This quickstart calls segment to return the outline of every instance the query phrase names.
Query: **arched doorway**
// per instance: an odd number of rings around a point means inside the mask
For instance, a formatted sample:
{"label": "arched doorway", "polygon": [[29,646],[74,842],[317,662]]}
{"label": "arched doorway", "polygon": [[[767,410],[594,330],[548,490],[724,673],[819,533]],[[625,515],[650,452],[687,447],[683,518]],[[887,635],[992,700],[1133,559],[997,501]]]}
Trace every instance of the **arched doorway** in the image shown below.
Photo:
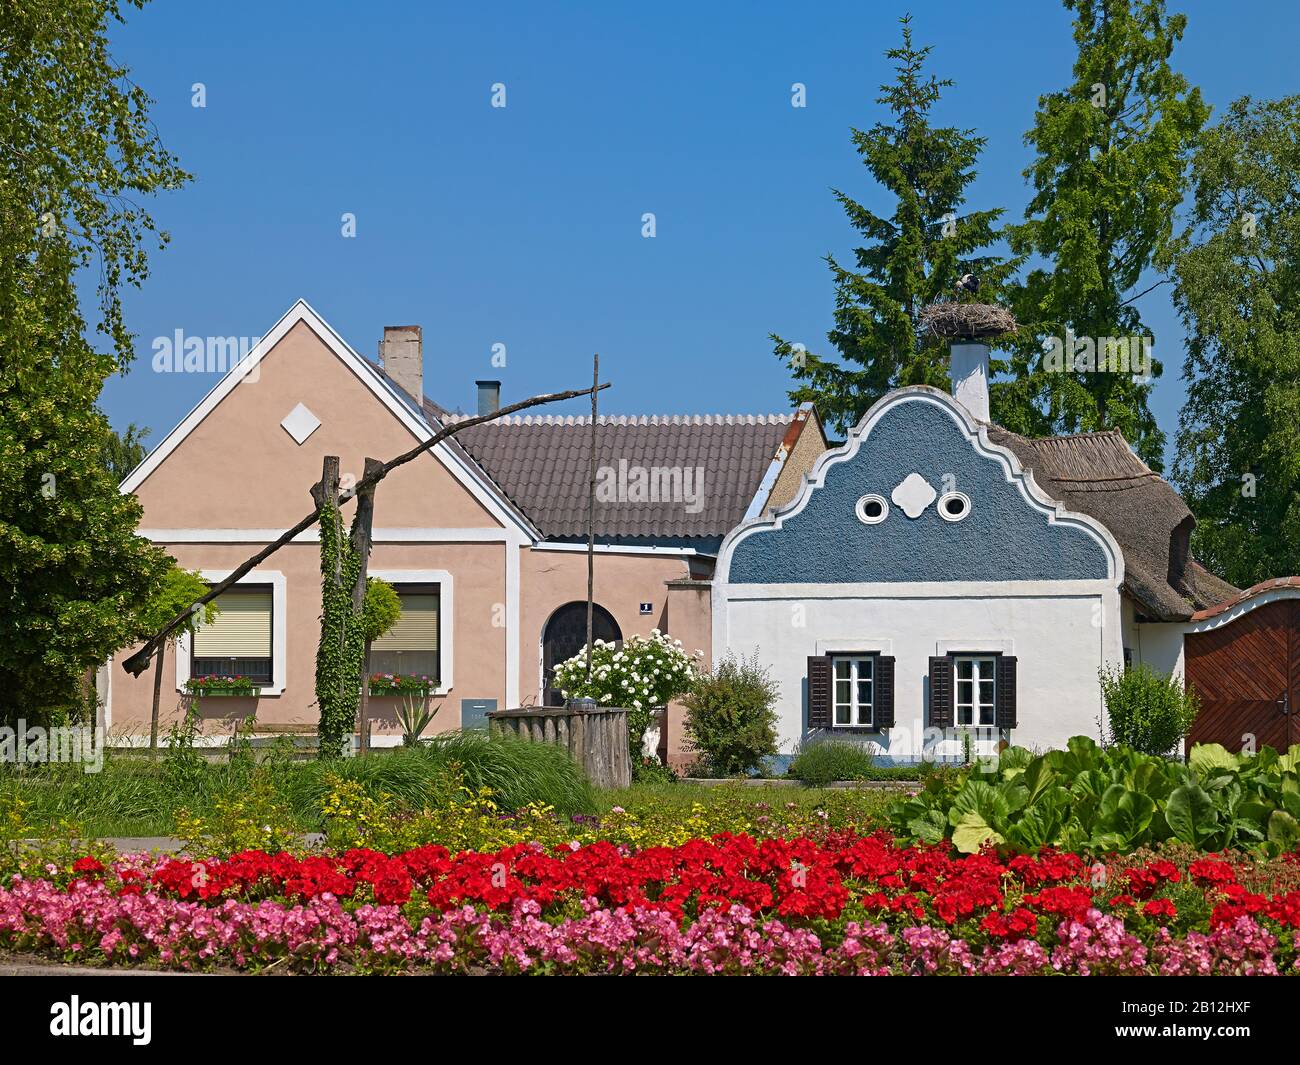
{"label": "arched doorway", "polygon": [[[551,685],[555,667],[575,655],[585,647],[587,607],[586,601],[575,601],[558,608],[547,621],[543,634],[543,705],[552,706],[562,705],[565,697]],[[621,632],[612,615],[601,606],[593,604],[593,615],[592,619],[593,639],[618,642],[622,640]]]}
{"label": "arched doorway", "polygon": [[1201,710],[1187,737],[1188,750],[1194,743],[1219,743],[1235,752],[1252,739],[1256,750],[1268,745],[1281,753],[1300,739],[1296,710],[1300,710],[1300,600],[1289,596],[1252,607],[1247,602],[1244,612],[1217,625],[1185,635],[1186,681],[1201,699]]}

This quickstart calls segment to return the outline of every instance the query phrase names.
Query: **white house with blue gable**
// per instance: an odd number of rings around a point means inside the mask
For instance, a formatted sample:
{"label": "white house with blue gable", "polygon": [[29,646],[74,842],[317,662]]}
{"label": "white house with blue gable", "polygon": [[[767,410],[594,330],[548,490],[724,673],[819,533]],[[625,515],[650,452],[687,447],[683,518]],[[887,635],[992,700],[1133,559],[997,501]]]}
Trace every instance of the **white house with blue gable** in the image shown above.
{"label": "white house with blue gable", "polygon": [[954,396],[923,385],[895,390],[871,408],[841,446],[822,454],[793,500],[777,511],[742,523],[721,544],[712,586],[713,648],[740,655],[758,653],[780,685],[780,740],[783,753],[811,736],[854,737],[888,761],[993,753],[1005,741],[1036,749],[1059,746],[1075,734],[1097,735],[1104,708],[1097,671],[1140,658],[1167,672],[1182,670],[1182,640],[1195,610],[1227,599],[1237,590],[1199,567],[1186,548],[1193,521],[1174,490],[1136,458],[1117,432],[1030,441],[989,422],[986,346],[975,343],[954,346]]}

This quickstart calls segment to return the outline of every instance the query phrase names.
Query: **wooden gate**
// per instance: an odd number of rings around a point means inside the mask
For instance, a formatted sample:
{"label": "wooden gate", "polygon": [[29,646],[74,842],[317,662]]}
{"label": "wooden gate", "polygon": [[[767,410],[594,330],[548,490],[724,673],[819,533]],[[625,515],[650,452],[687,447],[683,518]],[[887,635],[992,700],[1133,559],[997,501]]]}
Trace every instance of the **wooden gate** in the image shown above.
{"label": "wooden gate", "polygon": [[1268,745],[1281,752],[1300,740],[1296,719],[1300,706],[1300,599],[1284,599],[1262,605],[1218,628],[1185,635],[1186,678],[1201,700],[1202,708],[1189,734],[1186,744],[1217,742],[1232,751],[1241,751],[1253,739],[1255,750]]}

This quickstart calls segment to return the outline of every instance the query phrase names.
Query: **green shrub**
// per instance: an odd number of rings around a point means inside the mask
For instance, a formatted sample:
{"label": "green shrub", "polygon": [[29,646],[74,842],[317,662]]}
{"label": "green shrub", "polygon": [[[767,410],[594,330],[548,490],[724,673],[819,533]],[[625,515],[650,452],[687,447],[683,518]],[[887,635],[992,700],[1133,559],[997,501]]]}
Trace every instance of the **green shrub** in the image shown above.
{"label": "green shrub", "polygon": [[1175,750],[1185,737],[1199,711],[1199,704],[1193,692],[1187,691],[1177,677],[1158,674],[1146,665],[1139,665],[1125,670],[1099,670],[1099,676],[1107,710],[1109,742],[1152,755],[1165,755]]}
{"label": "green shrub", "polygon": [[864,745],[848,741],[832,739],[821,739],[801,744],[790,765],[788,775],[802,781],[812,787],[823,787],[838,780],[863,780],[871,777],[875,759]]}
{"label": "green shrub", "polygon": [[687,709],[686,728],[687,738],[701,754],[707,770],[713,775],[738,775],[758,769],[763,759],[777,754],[777,713],[775,707],[779,687],[755,656],[750,660],[729,655],[711,672],[698,677],[683,701]]}

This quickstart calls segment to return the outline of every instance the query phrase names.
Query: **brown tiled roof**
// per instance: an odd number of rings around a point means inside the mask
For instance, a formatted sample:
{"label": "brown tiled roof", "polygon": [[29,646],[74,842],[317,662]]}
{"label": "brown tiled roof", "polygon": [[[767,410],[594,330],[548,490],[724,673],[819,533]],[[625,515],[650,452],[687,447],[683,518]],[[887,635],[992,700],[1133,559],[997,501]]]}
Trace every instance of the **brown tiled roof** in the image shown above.
{"label": "brown tiled roof", "polygon": [[[600,417],[596,426],[598,467],[601,483],[634,485],[637,468],[665,487],[675,483],[689,489],[692,503],[682,497],[637,502],[634,489],[618,493],[616,500],[596,500],[595,533],[601,538],[674,540],[696,538],[718,540],[742,521],[792,422],[792,415]],[[455,438],[547,538],[580,538],[586,536],[592,430],[590,417],[514,416],[467,428]],[[655,471],[680,471],[678,481]],[[442,414],[451,422],[458,416]]]}
{"label": "brown tiled roof", "polygon": [[1189,555],[1189,538],[1195,522],[1187,506],[1175,490],[1136,456],[1120,432],[1112,431],[1035,439],[1024,437],[992,424],[988,425],[989,440],[1010,449],[1043,490],[1071,510],[1096,518],[1111,532],[1121,548],[1125,564],[1125,587],[1148,617],[1158,620],[1187,620],[1196,611],[1238,593],[1236,588],[1207,571]]}
{"label": "brown tiled roof", "polygon": [[1214,617],[1231,609],[1239,604],[1258,597],[1272,591],[1296,589],[1300,588],[1300,577],[1292,576],[1266,580],[1256,584],[1244,591],[1239,591],[1214,605],[1199,610],[1192,616],[1192,620],[1199,621]]}
{"label": "brown tiled roof", "polygon": [[[675,542],[711,550],[743,518],[773,460],[796,419],[792,412],[772,415],[600,416],[597,427],[597,465],[618,472],[621,459],[631,468],[691,470],[688,486],[699,507],[682,499],[596,501],[595,534],[601,540]],[[590,470],[591,418],[568,416],[507,416],[459,431],[445,442],[481,468],[497,494],[530,522],[544,538],[560,540],[586,539]],[[367,365],[393,388],[401,399],[435,428],[469,416],[451,412],[424,396],[419,408],[381,367],[366,359]],[[697,496],[697,476],[702,478]]]}

